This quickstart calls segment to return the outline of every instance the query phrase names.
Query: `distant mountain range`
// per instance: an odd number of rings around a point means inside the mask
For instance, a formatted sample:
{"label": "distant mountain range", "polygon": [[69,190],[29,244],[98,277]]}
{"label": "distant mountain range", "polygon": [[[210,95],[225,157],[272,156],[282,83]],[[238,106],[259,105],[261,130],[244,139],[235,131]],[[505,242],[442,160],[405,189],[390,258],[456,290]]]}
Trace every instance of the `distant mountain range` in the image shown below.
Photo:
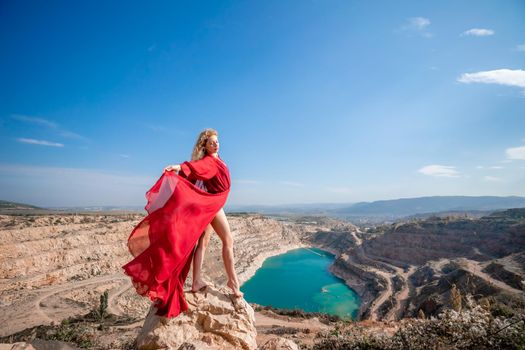
{"label": "distant mountain range", "polygon": [[525,197],[509,196],[511,197],[483,196],[475,197],[465,196],[435,196],[431,197],[409,198],[390,200],[383,200],[371,202],[360,202],[347,207],[331,210],[335,213],[351,215],[381,215],[404,216],[428,213],[448,211],[484,211],[525,207]]}
{"label": "distant mountain range", "polygon": [[82,207],[78,206],[79,207],[51,207],[46,209],[62,211],[70,211],[91,212],[105,212],[124,211],[141,212],[145,212],[144,206],[86,206]]}
{"label": "distant mountain range", "polygon": [[330,203],[330,204],[287,205],[273,206],[231,206],[229,211],[242,211],[259,212],[265,214],[306,214],[325,215],[341,217],[388,217],[395,218],[420,214],[447,212],[490,211],[504,209],[525,207],[525,197],[511,196],[506,197],[490,196],[433,196],[429,197],[407,198],[389,200],[383,200],[371,202],[365,202],[341,204]]}
{"label": "distant mountain range", "polygon": [[[525,197],[513,196],[504,197],[492,196],[433,196],[429,197],[407,198],[388,200],[382,200],[370,202],[348,203],[323,203],[268,206],[260,205],[236,206],[226,206],[226,212],[253,212],[270,215],[322,215],[343,218],[370,218],[393,219],[409,216],[434,213],[453,212],[483,212],[514,208],[525,208]],[[100,206],[43,208],[30,205],[0,200],[0,208],[1,212],[40,210],[48,210],[66,212],[76,211],[81,212],[104,212],[129,211],[144,212],[143,206]]]}
{"label": "distant mountain range", "polygon": [[145,212],[144,207],[142,206],[97,206],[75,207],[42,207],[21,203],[0,200],[0,214],[41,214],[64,213],[69,213],[74,212],[79,213],[102,212]]}
{"label": "distant mountain range", "polygon": [[310,214],[315,214],[345,208],[354,204],[350,203],[312,203],[310,204],[294,204],[272,205],[226,205],[224,209],[228,212],[250,212],[266,214],[267,213],[294,213],[301,214],[305,213]]}

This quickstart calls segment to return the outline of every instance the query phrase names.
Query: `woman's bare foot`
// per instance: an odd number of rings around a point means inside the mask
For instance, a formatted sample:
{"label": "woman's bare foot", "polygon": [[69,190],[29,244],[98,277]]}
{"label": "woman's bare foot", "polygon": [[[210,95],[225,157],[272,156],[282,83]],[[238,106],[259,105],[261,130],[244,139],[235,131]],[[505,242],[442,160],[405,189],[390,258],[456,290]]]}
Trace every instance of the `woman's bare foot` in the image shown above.
{"label": "woman's bare foot", "polygon": [[244,293],[240,291],[240,290],[237,285],[237,284],[232,281],[228,281],[227,284],[228,287],[232,289],[233,293],[236,298],[240,298],[243,297]]}
{"label": "woman's bare foot", "polygon": [[191,291],[192,293],[196,293],[196,292],[204,290],[207,286],[207,285],[204,281],[200,280],[198,281],[194,281],[192,285]]}

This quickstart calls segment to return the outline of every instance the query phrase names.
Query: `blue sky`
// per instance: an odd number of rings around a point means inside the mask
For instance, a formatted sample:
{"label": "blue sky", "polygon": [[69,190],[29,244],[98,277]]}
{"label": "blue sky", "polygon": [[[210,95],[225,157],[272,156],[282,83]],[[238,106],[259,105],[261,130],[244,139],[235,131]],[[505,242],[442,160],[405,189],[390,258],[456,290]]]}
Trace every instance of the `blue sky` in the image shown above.
{"label": "blue sky", "polygon": [[525,195],[525,3],[521,1],[276,1],[131,2],[127,1],[50,2],[2,1],[0,14],[0,198],[43,206],[144,205],[144,193],[160,175],[164,166],[188,160],[197,134],[205,127],[217,128],[221,144],[220,156],[229,164],[233,182],[229,205],[337,202],[351,202],[432,195]]}

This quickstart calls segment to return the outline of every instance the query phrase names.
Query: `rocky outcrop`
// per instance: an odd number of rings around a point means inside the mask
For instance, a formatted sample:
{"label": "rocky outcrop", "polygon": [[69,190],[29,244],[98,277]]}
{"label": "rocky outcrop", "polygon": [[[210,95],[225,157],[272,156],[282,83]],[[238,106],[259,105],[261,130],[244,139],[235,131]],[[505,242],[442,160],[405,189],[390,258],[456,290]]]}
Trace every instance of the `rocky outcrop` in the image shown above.
{"label": "rocky outcrop", "polygon": [[520,211],[525,212],[525,208],[499,213],[477,219],[462,218],[458,219],[434,217],[420,221],[392,225],[386,229],[384,233],[363,243],[365,254],[389,259],[399,266],[405,264],[422,265],[431,260],[438,260],[444,258],[452,259],[462,257],[478,261],[486,261],[491,259],[504,257],[510,254],[521,252],[525,249],[525,220],[515,214]]}
{"label": "rocky outcrop", "polygon": [[0,245],[0,279],[8,283],[0,283],[0,290],[7,292],[18,289],[29,289],[88,279],[95,276],[109,274],[120,270],[120,266],[128,260],[130,256],[126,246],[127,236],[136,223],[143,217],[138,214],[127,215],[68,215],[24,216],[0,216],[0,231],[2,235],[2,241]]}
{"label": "rocky outcrop", "polygon": [[353,263],[348,255],[344,254],[336,258],[334,262],[329,268],[330,272],[342,279],[354,290],[357,292],[360,297],[361,305],[358,314],[358,319],[367,318],[368,314],[368,310],[371,304],[387,287],[387,282],[384,277],[383,277],[361,265]]}
{"label": "rocky outcrop", "polygon": [[525,260],[525,251],[520,253],[514,254],[501,259],[495,260],[488,264],[482,271],[487,273],[494,279],[501,281],[515,289],[525,291],[525,279],[523,273],[525,266],[523,263]]}
{"label": "rocky outcrop", "polygon": [[356,238],[353,233],[356,229],[354,226],[349,224],[346,230],[317,231],[310,234],[304,235],[302,236],[302,240],[307,242],[321,249],[327,250],[335,254],[339,254],[343,252],[346,252],[356,246]]}
{"label": "rocky outcrop", "polygon": [[252,350],[257,348],[256,339],[257,334],[255,326],[255,318],[253,308],[243,299],[236,299],[228,295],[226,291],[209,285],[207,293],[186,293],[186,297],[189,307],[187,311],[174,318],[167,319],[163,317],[155,315],[156,309],[152,307],[146,319],[142,330],[137,340],[138,349],[226,349],[239,349]]}
{"label": "rocky outcrop", "polygon": [[[236,270],[241,284],[253,276],[267,258],[276,255],[282,254],[289,250],[299,248],[306,245],[300,241],[299,225],[289,225],[261,215],[255,214],[248,215],[229,215],[228,219],[234,241],[234,251],[236,263]],[[222,244],[216,234],[212,234],[203,266],[203,273],[216,283],[222,284],[226,284],[226,277],[221,256]]]}
{"label": "rocky outcrop", "polygon": [[264,344],[260,347],[260,350],[297,350],[299,349],[297,345],[292,341],[288,339],[282,338],[274,338],[269,340]]}

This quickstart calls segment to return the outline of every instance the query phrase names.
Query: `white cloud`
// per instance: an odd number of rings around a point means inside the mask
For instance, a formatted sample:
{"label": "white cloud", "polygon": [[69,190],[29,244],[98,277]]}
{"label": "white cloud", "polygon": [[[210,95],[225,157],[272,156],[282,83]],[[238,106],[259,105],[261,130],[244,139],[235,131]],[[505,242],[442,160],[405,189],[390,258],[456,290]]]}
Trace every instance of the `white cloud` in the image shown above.
{"label": "white cloud", "polygon": [[46,127],[53,130],[59,135],[65,138],[76,139],[87,141],[88,139],[85,137],[71,131],[67,130],[63,128],[58,124],[52,121],[43,118],[27,116],[25,115],[19,115],[15,114],[10,117],[18,121]]}
{"label": "white cloud", "polygon": [[12,118],[19,121],[35,124],[48,127],[51,128],[57,128],[58,126],[57,124],[51,121],[42,118],[26,116],[27,115],[21,115],[15,114],[10,116],[12,117]]}
{"label": "white cloud", "polygon": [[457,80],[462,83],[476,83],[497,84],[525,88],[525,70],[498,69],[498,70],[475,72],[477,73],[465,73],[460,76]]}
{"label": "white cloud", "polygon": [[422,17],[412,17],[407,19],[406,23],[400,28],[405,31],[410,31],[416,33],[421,36],[429,38],[433,36],[434,35],[426,30],[430,26],[431,22],[428,18]]}
{"label": "white cloud", "polygon": [[131,156],[126,154],[120,154],[120,157],[127,159],[131,158]]}
{"label": "white cloud", "polygon": [[74,139],[84,140],[86,141],[89,140],[85,137],[76,133],[69,131],[70,130],[59,129],[58,132],[59,135],[65,138]]}
{"label": "white cloud", "polygon": [[39,140],[27,138],[17,138],[16,140],[19,142],[29,144],[39,145],[55,147],[64,147],[64,145],[60,143],[47,141],[45,140]]}
{"label": "white cloud", "polygon": [[421,168],[417,171],[425,175],[439,177],[459,177],[460,175],[459,173],[454,166],[434,165],[429,165]]}
{"label": "white cloud", "polygon": [[466,31],[461,34],[463,36],[490,36],[495,34],[494,30],[490,29],[478,28],[473,28]]}
{"label": "white cloud", "polygon": [[501,166],[492,166],[489,168],[494,169],[503,169],[503,167]]}
{"label": "white cloud", "polygon": [[295,182],[285,181],[281,181],[280,183],[287,186],[298,187],[303,187],[304,185],[305,184]]}
{"label": "white cloud", "polygon": [[484,169],[484,166],[476,166],[476,169]]}
{"label": "white cloud", "polygon": [[516,46],[516,51],[525,52],[525,44],[520,44]]}
{"label": "white cloud", "polygon": [[508,159],[519,160],[525,160],[525,146],[521,146],[521,147],[508,148],[505,152]]}
{"label": "white cloud", "polygon": [[483,179],[486,181],[492,182],[496,182],[501,181],[501,178],[492,176],[485,176]]}
{"label": "white cloud", "polygon": [[409,25],[412,28],[416,29],[421,30],[429,26],[431,22],[430,21],[428,18],[420,17],[413,17],[408,19]]}

